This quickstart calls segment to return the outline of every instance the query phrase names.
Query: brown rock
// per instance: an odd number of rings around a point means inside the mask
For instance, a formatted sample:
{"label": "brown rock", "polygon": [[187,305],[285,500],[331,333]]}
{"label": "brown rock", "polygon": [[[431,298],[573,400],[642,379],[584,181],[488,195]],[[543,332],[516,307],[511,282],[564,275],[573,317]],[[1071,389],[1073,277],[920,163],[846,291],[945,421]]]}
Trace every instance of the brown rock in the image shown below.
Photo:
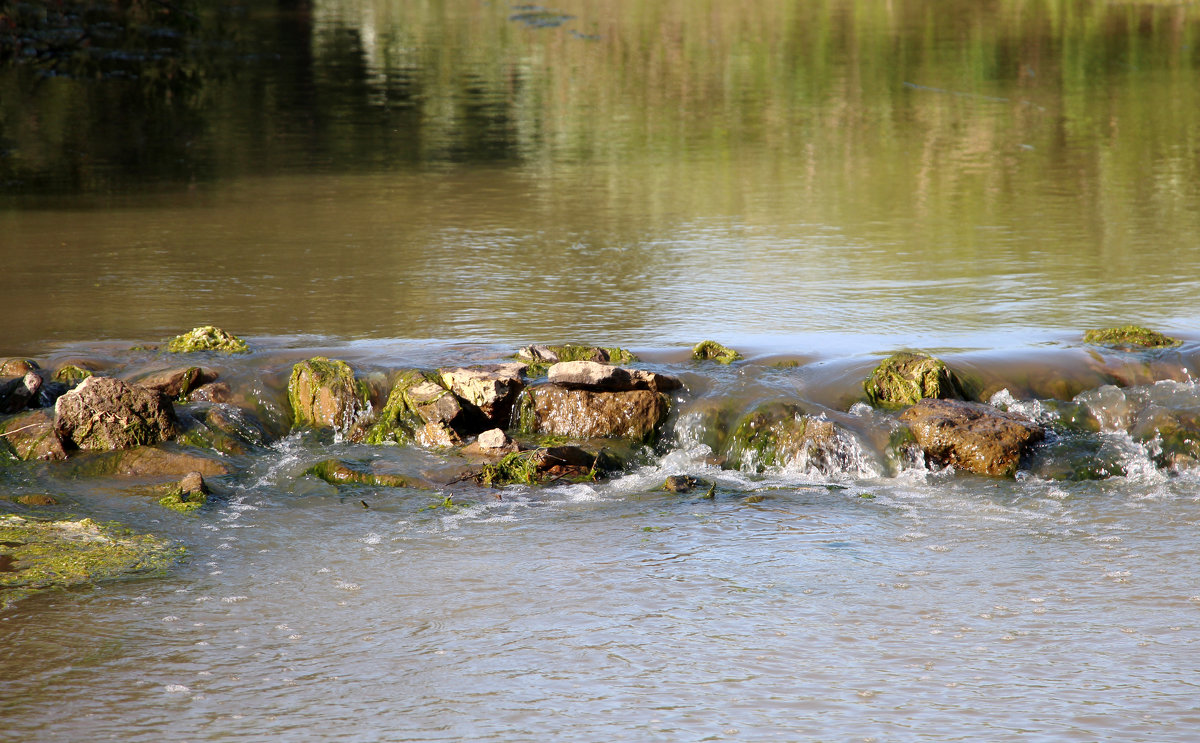
{"label": "brown rock", "polygon": [[10,358],[0,361],[0,378],[15,377],[22,377],[29,373],[40,369],[39,365],[34,360],[19,358]]}
{"label": "brown rock", "polygon": [[552,384],[529,388],[526,392],[520,417],[520,426],[532,433],[547,433],[582,438],[598,437],[635,439],[649,442],[670,411],[667,395],[649,390],[632,390],[609,392],[584,389],[570,389]]}
{"label": "brown rock", "polygon": [[160,394],[113,378],[92,376],[86,379],[78,386],[58,399],[55,406],[57,429],[64,442],[70,442],[81,449],[90,450],[127,449],[135,446],[155,444],[174,435],[177,428],[177,421],[172,403]]}
{"label": "brown rock", "polygon": [[185,494],[207,494],[208,490],[203,478],[202,472],[196,471],[191,471],[183,477],[178,486],[180,491]]}
{"label": "brown rock", "polygon": [[340,431],[348,431],[365,408],[369,395],[365,385],[357,380],[351,367],[343,361],[319,357],[315,357],[295,364],[289,381],[288,394],[296,424],[330,428]]}
{"label": "brown rock", "polygon": [[203,477],[212,477],[228,474],[231,470],[223,462],[187,453],[152,447],[140,447],[127,450],[110,452],[78,459],[75,471],[76,476],[111,476],[152,479],[159,478],[180,478],[197,471]]}
{"label": "brown rock", "polygon": [[58,500],[52,496],[47,494],[25,494],[16,497],[16,501],[24,505],[33,506],[49,506],[58,505]]}
{"label": "brown rock", "polygon": [[0,422],[0,441],[5,441],[21,460],[61,461],[67,458],[62,442],[57,432],[54,420],[43,410],[34,410]]}
{"label": "brown rock", "polygon": [[510,423],[512,407],[525,385],[521,375],[528,365],[520,363],[508,363],[481,367],[441,369],[439,373],[445,387],[470,406],[482,419],[483,425],[507,428]]}
{"label": "brown rock", "polygon": [[683,385],[678,379],[653,372],[629,369],[591,361],[573,361],[558,363],[550,367],[548,374],[549,382],[563,387],[612,391],[649,390],[658,392],[679,389]]}
{"label": "brown rock", "polygon": [[1001,411],[984,404],[953,400],[924,399],[900,414],[900,419],[909,426],[928,460],[979,474],[993,476],[1010,476],[1015,472],[1022,454],[1027,447],[1043,438],[1044,430],[1036,423],[1015,413]]}
{"label": "brown rock", "polygon": [[199,367],[193,366],[155,372],[134,381],[134,384],[163,394],[170,398],[182,398],[200,386],[214,382],[218,376],[217,372]]}
{"label": "brown rock", "polygon": [[189,395],[189,399],[194,402],[203,402],[226,403],[231,402],[234,397],[231,388],[226,384],[222,382],[209,382],[201,385],[195,388]]}

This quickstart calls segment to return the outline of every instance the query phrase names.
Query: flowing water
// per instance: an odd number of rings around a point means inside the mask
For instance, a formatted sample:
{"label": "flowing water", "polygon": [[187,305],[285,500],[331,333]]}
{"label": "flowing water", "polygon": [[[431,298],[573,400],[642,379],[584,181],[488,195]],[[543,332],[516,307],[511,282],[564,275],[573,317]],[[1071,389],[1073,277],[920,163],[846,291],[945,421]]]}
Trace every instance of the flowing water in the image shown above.
{"label": "flowing water", "polygon": [[[212,322],[249,339],[249,358],[205,358],[233,385],[258,391],[279,411],[292,362],[322,353],[371,372],[498,360],[531,341],[630,346],[647,366],[685,379],[664,439],[651,459],[606,482],[489,491],[463,482],[431,491],[329,485],[301,473],[329,455],[432,478],[446,469],[442,456],[410,447],[370,447],[298,431],[231,459],[235,474],[214,479],[215,503],[191,517],[166,511],[119,479],[75,479],[53,464],[13,464],[0,471],[0,494],[53,493],[60,507],[4,506],[22,514],[85,514],[176,539],[190,554],[171,574],[36,596],[0,614],[0,738],[18,740],[1095,740],[1188,741],[1199,724],[1200,583],[1191,575],[1200,523],[1200,465],[1167,457],[1149,422],[1200,409],[1200,9],[1170,2],[750,2],[570,0],[542,8],[472,0],[211,3],[178,28],[152,14],[132,19],[119,45],[103,17],[65,19],[60,29],[90,28],[90,53],[23,53],[0,69],[0,354],[30,356],[47,368],[81,357],[128,375],[168,362],[130,349]],[[1042,444],[1014,479],[983,479],[889,456],[892,416],[857,405],[861,380],[884,353],[922,348],[983,379],[982,398],[1048,422],[1072,399],[1096,420],[1083,478],[1070,432]],[[789,400],[849,431],[834,460],[747,471],[720,467],[721,400],[742,412],[765,400]],[[1184,339],[1180,348],[1149,355],[1102,351],[1079,342],[1084,328],[1143,323]],[[712,336],[749,357],[733,367],[693,365],[687,349]],[[659,491],[665,476],[685,472],[717,484],[713,499]],[[26,49],[61,40],[53,17],[17,35]]]}

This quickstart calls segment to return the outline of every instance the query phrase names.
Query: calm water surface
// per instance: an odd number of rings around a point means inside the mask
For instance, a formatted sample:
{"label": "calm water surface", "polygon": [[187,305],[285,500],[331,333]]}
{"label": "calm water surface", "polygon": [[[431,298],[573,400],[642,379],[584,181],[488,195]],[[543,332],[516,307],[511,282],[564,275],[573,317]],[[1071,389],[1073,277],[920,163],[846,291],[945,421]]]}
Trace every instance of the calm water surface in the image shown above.
{"label": "calm water surface", "polygon": [[[249,338],[268,377],[317,352],[387,368],[499,357],[523,343],[578,341],[631,346],[664,370],[687,373],[685,348],[709,336],[744,350],[753,363],[722,372],[710,390],[751,398],[763,385],[827,405],[882,353],[907,346],[943,351],[976,366],[1087,359],[1077,342],[1081,329],[1140,321],[1186,339],[1181,405],[1200,408],[1194,360],[1200,325],[1200,13],[1192,4],[1055,2],[753,3],[568,0],[535,16],[503,3],[316,0],[309,3],[249,2],[200,14],[194,43],[171,47],[197,74],[161,81],[142,58],[136,79],[29,62],[5,67],[0,84],[0,289],[6,310],[0,353],[44,359],[107,355],[211,322]],[[1200,513],[1200,470],[1158,470],[1144,448],[1114,433],[1129,475],[1096,482],[996,481],[924,470],[738,473],[710,466],[697,433],[680,424],[657,462],[608,483],[466,494],[464,510],[434,508],[444,494],[331,487],[299,475],[314,458],[375,456],[399,468],[436,468],[425,452],[365,449],[297,435],[238,463],[217,506],[188,519],[126,494],[120,481],[68,481],[46,466],[0,473],[0,490],[56,493],[66,512],[110,518],[179,540],[191,556],[173,575],[32,598],[0,617],[0,735],[19,740],[937,740],[1190,741],[1197,727],[1200,586],[1192,575]],[[718,482],[713,501],[655,492],[664,476],[686,471]],[[764,365],[776,353],[804,360],[799,382]]]}

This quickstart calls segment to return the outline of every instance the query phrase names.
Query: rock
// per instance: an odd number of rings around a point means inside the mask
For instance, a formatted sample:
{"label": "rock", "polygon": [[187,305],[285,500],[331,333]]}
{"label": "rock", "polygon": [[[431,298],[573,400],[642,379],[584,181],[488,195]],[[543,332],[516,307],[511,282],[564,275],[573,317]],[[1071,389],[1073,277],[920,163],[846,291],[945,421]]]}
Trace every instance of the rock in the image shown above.
{"label": "rock", "polygon": [[928,398],[955,399],[963,397],[960,383],[952,371],[939,359],[920,353],[901,352],[892,355],[878,365],[864,383],[864,390],[871,405],[878,407],[900,407],[916,404],[919,400]]}
{"label": "rock", "polygon": [[481,449],[496,449],[505,447],[512,443],[511,440],[502,429],[496,428],[484,432],[479,435],[477,440],[478,444]]}
{"label": "rock", "polygon": [[510,425],[512,408],[524,385],[522,374],[528,365],[520,363],[508,363],[481,367],[439,369],[442,384],[470,408],[480,420],[479,426],[506,428]]}
{"label": "rock", "polygon": [[26,460],[61,461],[68,457],[58,433],[54,420],[43,410],[35,410],[13,417],[0,422],[0,441],[7,442],[18,458]]}
{"label": "rock", "polygon": [[45,521],[27,519],[14,515],[2,515],[0,519],[0,611],[36,591],[54,588],[66,588],[119,577],[128,574],[164,571],[185,554],[184,549],[171,547],[169,542],[150,535],[136,534],[117,523],[101,525],[89,519]]}
{"label": "rock", "polygon": [[225,403],[218,403],[209,408],[204,415],[204,421],[207,426],[251,446],[262,447],[268,446],[274,439],[267,427],[254,412]]}
{"label": "rock", "polygon": [[329,459],[320,462],[306,469],[304,474],[313,476],[335,485],[364,485],[374,487],[423,487],[416,484],[410,479],[399,475],[367,472],[355,469],[336,459]]}
{"label": "rock", "polygon": [[187,333],[176,337],[167,344],[167,351],[173,353],[187,353],[205,351],[211,351],[228,354],[241,353],[247,353],[249,349],[245,341],[219,328],[212,326],[204,326],[195,328]]}
{"label": "rock", "polygon": [[695,345],[692,350],[692,356],[693,360],[712,360],[724,364],[729,364],[744,357],[736,351],[711,340],[705,340]]}
{"label": "rock", "polygon": [[769,467],[796,466],[832,474],[845,472],[854,466],[853,454],[839,436],[832,421],[808,415],[796,404],[775,402],[762,405],[740,419],[729,438],[726,461],[729,466],[753,472],[757,472]]}
{"label": "rock", "polygon": [[1022,455],[1030,445],[1043,439],[1044,429],[1020,414],[999,411],[988,405],[964,401],[923,399],[900,415],[900,420],[909,426],[928,460],[979,474],[991,476],[1012,476],[1016,470]]}
{"label": "rock", "polygon": [[219,377],[216,371],[193,366],[155,372],[133,381],[138,386],[156,391],[170,398],[181,399],[200,386],[212,383]]}
{"label": "rock", "polygon": [[1141,350],[1173,347],[1181,345],[1182,341],[1167,336],[1161,333],[1140,326],[1131,325],[1105,329],[1089,330],[1084,333],[1083,341],[1090,344],[1106,346],[1121,350]]}
{"label": "rock", "polygon": [[172,404],[161,394],[131,385],[113,378],[92,376],[86,379],[78,386],[58,399],[55,406],[57,430],[63,441],[85,450],[100,450],[123,449],[141,445],[151,445],[173,437],[177,428],[177,421]]}
{"label": "rock", "polygon": [[210,382],[199,386],[192,390],[188,397],[189,401],[196,402],[228,403],[233,401],[234,396],[230,386],[222,382]]}
{"label": "rock", "polygon": [[476,479],[483,485],[494,486],[517,484],[537,484],[569,478],[576,480],[594,480],[599,456],[577,446],[553,446],[508,454],[498,462],[485,465]]}
{"label": "rock", "polygon": [[569,389],[551,383],[527,389],[521,400],[518,421],[519,430],[530,433],[546,433],[579,438],[624,438],[649,442],[655,437],[658,428],[668,416],[670,403],[665,394],[649,390],[599,391],[584,389]]}
{"label": "rock", "polygon": [[678,493],[688,493],[697,487],[701,483],[698,479],[688,475],[673,475],[667,477],[662,487],[663,491]]}
{"label": "rock", "polygon": [[190,453],[154,447],[140,447],[132,449],[102,453],[72,459],[74,475],[78,477],[91,477],[110,476],[146,479],[179,478],[197,471],[204,477],[212,477],[230,474],[230,468],[224,462]]}
{"label": "rock", "polygon": [[58,505],[59,501],[49,494],[25,494],[15,497],[16,502],[29,506],[42,507]]}
{"label": "rock", "polygon": [[558,362],[549,368],[548,376],[549,382],[567,388],[618,391],[625,391],[639,389],[660,392],[682,388],[682,384],[678,379],[665,375],[643,370],[634,370],[591,361]]}
{"label": "rock", "polygon": [[200,472],[193,471],[184,476],[179,483],[166,486],[162,496],[157,501],[159,505],[183,513],[190,513],[200,509],[207,502],[209,492]]}
{"label": "rock", "polygon": [[23,377],[28,374],[39,370],[40,366],[34,361],[30,359],[16,358],[9,358],[0,361],[0,378]]}
{"label": "rock", "polygon": [[307,425],[316,428],[332,428],[341,432],[348,431],[366,407],[369,395],[365,385],[356,380],[353,369],[343,361],[318,356],[295,364],[288,385],[288,398],[292,408],[295,425],[302,426]]}
{"label": "rock", "polygon": [[460,444],[465,431],[471,428],[470,417],[456,396],[420,371],[408,370],[398,377],[375,423],[366,431],[365,441],[371,444],[416,442],[424,446],[445,447]]}
{"label": "rock", "polygon": [[84,379],[95,374],[95,370],[88,367],[82,364],[74,364],[68,363],[60,367],[55,373],[53,377],[54,381],[66,384],[70,387],[75,386]]}
{"label": "rock", "polygon": [[207,494],[208,490],[203,478],[202,472],[196,471],[191,471],[184,476],[179,484],[179,489],[184,493],[192,494],[194,493]]}
{"label": "rock", "polygon": [[517,358],[530,362],[525,374],[531,378],[543,376],[551,365],[562,362],[583,361],[593,361],[599,363],[626,364],[638,361],[637,357],[630,351],[616,347],[603,347],[567,344],[555,346],[527,346],[517,351]]}
{"label": "rock", "polygon": [[30,371],[23,376],[8,381],[0,385],[0,413],[7,414],[15,413],[25,409],[37,399],[37,395],[43,383],[41,376],[35,371]]}

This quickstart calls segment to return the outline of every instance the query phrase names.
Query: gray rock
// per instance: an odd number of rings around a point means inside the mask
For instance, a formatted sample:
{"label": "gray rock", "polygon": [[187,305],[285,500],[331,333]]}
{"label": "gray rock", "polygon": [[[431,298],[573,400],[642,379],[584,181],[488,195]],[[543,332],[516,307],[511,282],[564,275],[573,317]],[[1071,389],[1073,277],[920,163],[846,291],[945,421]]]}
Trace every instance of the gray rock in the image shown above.
{"label": "gray rock", "polygon": [[507,363],[478,367],[441,369],[439,373],[443,384],[474,411],[482,421],[481,425],[507,428],[510,423],[512,408],[524,385],[522,374],[526,367],[524,363]]}

